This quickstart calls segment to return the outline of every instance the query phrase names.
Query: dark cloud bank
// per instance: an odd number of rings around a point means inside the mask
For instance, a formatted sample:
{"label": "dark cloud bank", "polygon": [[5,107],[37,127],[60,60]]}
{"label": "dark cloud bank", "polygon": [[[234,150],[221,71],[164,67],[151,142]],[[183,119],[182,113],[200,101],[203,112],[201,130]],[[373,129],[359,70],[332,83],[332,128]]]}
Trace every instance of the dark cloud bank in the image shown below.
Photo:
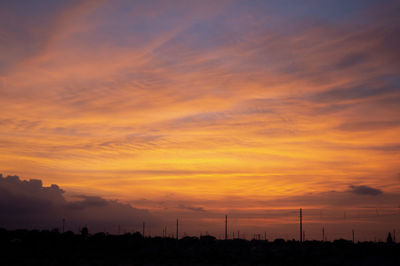
{"label": "dark cloud bank", "polygon": [[351,185],[350,188],[349,192],[359,195],[369,195],[376,196],[382,194],[383,194],[382,190],[374,188],[368,186],[360,185],[362,186],[357,186]]}
{"label": "dark cloud bank", "polygon": [[[0,227],[11,229],[23,228],[28,229],[45,229],[62,228],[62,219],[66,218],[66,230],[76,231],[84,226],[88,226],[90,232],[104,231],[117,234],[119,225],[122,233],[126,231],[142,231],[142,222],[146,222],[146,232],[153,235],[161,232],[161,226],[173,226],[176,218],[181,219],[186,232],[196,233],[207,231],[217,234],[223,230],[217,220],[223,222],[225,212],[235,221],[242,218],[247,219],[279,219],[283,224],[297,221],[298,207],[304,207],[309,221],[320,222],[325,219],[337,224],[354,222],[360,225],[366,221],[365,226],[373,222],[389,228],[393,227],[394,218],[398,216],[399,194],[383,191],[379,189],[364,185],[350,185],[345,191],[330,191],[285,197],[267,200],[253,200],[231,197],[225,200],[208,200],[168,199],[159,203],[149,200],[133,201],[135,206],[140,206],[142,209],[132,207],[131,205],[93,195],[75,195],[71,200],[66,198],[62,189],[56,185],[44,186],[41,180],[22,180],[17,176],[9,176],[3,177],[0,173]],[[259,226],[264,227],[269,224],[260,223],[251,225],[237,224],[232,226],[249,231],[257,231]],[[160,207],[160,203],[163,208],[151,213],[144,208]],[[343,221],[343,210],[354,209],[348,213],[347,221]],[[294,231],[298,227],[293,226],[284,230]],[[202,206],[211,207],[206,209]],[[379,217],[377,214],[379,208]]]}
{"label": "dark cloud bank", "polygon": [[66,219],[66,230],[72,230],[76,231],[79,227],[88,226],[91,231],[103,231],[116,232],[119,225],[124,230],[139,230],[143,221],[155,225],[159,219],[155,219],[155,217],[146,210],[134,208],[128,204],[124,204],[115,200],[108,200],[97,196],[77,195],[73,201],[67,200],[64,196],[64,191],[54,184],[48,187],[44,186],[41,180],[32,179],[28,181],[20,180],[18,176],[8,176],[4,177],[0,173],[0,227],[15,229],[15,228],[42,229],[61,228],[62,219]]}

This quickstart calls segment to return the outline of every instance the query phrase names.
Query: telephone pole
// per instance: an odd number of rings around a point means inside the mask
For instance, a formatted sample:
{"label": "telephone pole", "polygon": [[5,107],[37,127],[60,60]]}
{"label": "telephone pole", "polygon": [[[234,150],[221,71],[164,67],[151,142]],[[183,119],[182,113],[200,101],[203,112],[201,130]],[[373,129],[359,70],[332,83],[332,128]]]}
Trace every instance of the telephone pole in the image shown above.
{"label": "telephone pole", "polygon": [[142,229],[142,235],[144,238],[145,234],[145,222],[143,222]]}

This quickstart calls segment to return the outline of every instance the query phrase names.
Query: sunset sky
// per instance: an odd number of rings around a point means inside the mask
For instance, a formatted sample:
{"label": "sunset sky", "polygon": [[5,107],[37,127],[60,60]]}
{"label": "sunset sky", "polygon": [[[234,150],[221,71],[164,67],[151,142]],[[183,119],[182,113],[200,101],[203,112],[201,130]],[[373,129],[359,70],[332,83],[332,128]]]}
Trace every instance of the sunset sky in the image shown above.
{"label": "sunset sky", "polygon": [[[17,1],[0,1],[0,174],[19,176],[21,180],[40,179],[45,187],[57,184],[64,192],[59,194],[69,203],[97,199],[146,212],[131,216],[124,230],[137,230],[144,219],[153,225],[152,235],[161,234],[163,225],[172,226],[176,217],[182,221],[182,232],[196,235],[207,231],[219,237],[223,234],[223,220],[226,213],[230,218],[230,229],[248,235],[267,232],[269,237],[298,238],[298,208],[303,207],[306,238],[321,239],[321,228],[325,227],[329,238],[349,238],[354,227],[360,240],[382,239],[393,229],[400,229],[400,2],[376,0],[239,1]],[[13,207],[3,195],[1,206]],[[14,200],[20,195],[17,188],[11,194]],[[62,214],[57,214],[53,221],[58,221]]]}

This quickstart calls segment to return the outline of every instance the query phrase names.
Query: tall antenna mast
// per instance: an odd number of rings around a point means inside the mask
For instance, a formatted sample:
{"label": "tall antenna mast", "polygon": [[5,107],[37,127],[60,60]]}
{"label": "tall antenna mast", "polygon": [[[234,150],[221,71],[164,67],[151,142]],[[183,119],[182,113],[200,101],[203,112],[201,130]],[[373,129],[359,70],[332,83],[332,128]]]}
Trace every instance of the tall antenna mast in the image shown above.
{"label": "tall antenna mast", "polygon": [[302,208],[300,208],[300,242],[303,242],[303,237],[302,222]]}
{"label": "tall antenna mast", "polygon": [[229,239],[228,238],[227,231],[227,215],[225,215],[225,240]]}
{"label": "tall antenna mast", "polygon": [[176,240],[178,240],[179,236],[179,222],[177,218],[176,223]]}

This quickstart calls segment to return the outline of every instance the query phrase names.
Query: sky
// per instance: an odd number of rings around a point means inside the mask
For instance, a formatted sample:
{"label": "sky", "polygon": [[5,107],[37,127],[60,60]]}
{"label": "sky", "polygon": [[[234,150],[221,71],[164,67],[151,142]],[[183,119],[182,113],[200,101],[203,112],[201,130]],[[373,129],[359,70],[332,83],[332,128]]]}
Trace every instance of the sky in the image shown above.
{"label": "sky", "polygon": [[348,1],[334,0],[285,1],[38,1],[0,1],[0,170],[1,210],[7,217],[0,226],[40,227],[60,225],[61,216],[69,221],[71,231],[85,224],[90,227],[114,232],[117,224],[122,224],[125,231],[138,230],[145,220],[154,235],[161,234],[165,225],[172,228],[176,218],[180,219],[185,235],[211,233],[219,237],[223,235],[224,215],[228,213],[230,233],[241,231],[242,238],[266,232],[269,238],[298,238],[298,209],[303,207],[306,238],[320,239],[323,226],[329,239],[350,237],[353,228],[359,240],[384,239],[388,231],[400,230],[400,19],[400,3],[396,1]]}

